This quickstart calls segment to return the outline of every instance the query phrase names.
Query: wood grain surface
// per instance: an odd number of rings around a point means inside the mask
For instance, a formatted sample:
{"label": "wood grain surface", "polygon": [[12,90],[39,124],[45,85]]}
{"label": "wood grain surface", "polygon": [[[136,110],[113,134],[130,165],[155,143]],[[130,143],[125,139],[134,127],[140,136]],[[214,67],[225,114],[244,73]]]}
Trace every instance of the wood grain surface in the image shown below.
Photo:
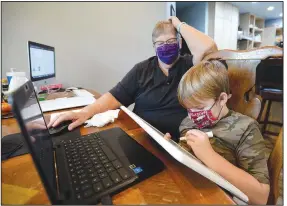
{"label": "wood grain surface", "polygon": [[[83,135],[108,129],[114,127],[120,127],[149,151],[155,155],[165,164],[166,168],[162,172],[143,181],[113,196],[113,200],[114,204],[131,204],[135,205],[142,204],[234,204],[231,198],[220,188],[216,184],[212,182],[178,162],[174,159],[149,137],[146,132],[142,129],[127,115],[121,111],[117,120],[113,123],[101,128],[88,128],[80,127],[81,134]],[[2,196],[11,196],[11,189],[5,189],[4,185],[15,186],[12,191],[14,199],[9,199],[9,203],[19,204],[19,200],[23,204],[50,204],[50,202],[33,163],[30,153],[25,155],[19,156],[2,162]],[[2,119],[2,136],[20,132],[19,128],[15,119]],[[23,189],[27,189],[27,197],[22,200],[16,198],[23,196]],[[1,204],[6,204],[3,201],[4,197]]]}

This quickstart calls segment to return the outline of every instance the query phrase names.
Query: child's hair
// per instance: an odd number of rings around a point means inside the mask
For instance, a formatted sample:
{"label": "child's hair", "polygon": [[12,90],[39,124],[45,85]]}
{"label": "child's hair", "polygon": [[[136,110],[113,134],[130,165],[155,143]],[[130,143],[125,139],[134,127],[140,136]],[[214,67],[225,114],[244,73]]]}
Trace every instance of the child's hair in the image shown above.
{"label": "child's hair", "polygon": [[228,95],[230,94],[229,81],[227,69],[225,65],[221,62],[217,60],[212,60],[210,61],[203,61],[198,64],[187,71],[182,78],[179,84],[178,89],[178,98],[181,105],[185,106],[187,103],[195,107],[200,104],[198,100],[217,99],[223,91]]}
{"label": "child's hair", "polygon": [[175,28],[171,22],[172,21],[159,21],[155,26],[152,33],[152,41],[155,42],[155,39],[161,35],[166,33],[170,32],[174,34],[176,35],[174,36],[177,36],[177,32]]}

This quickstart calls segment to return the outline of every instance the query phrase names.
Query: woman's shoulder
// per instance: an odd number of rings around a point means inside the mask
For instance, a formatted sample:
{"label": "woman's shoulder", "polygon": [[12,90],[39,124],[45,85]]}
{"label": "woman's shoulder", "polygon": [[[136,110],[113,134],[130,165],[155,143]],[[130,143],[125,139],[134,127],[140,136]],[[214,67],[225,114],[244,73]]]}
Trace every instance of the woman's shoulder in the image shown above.
{"label": "woman's shoulder", "polygon": [[135,65],[136,68],[141,69],[153,68],[154,66],[152,65],[156,64],[157,58],[156,56],[153,56],[140,62],[136,64]]}

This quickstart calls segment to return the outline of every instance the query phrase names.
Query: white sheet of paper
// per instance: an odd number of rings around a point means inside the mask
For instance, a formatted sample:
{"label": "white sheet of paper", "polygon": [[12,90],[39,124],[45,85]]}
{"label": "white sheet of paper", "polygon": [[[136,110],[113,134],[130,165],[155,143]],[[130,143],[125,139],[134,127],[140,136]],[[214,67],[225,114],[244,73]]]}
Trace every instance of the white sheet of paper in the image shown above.
{"label": "white sheet of paper", "polygon": [[90,97],[94,97],[94,95],[86,90],[84,89],[80,89],[76,90],[73,90],[73,92],[76,96],[81,97],[86,97],[86,96]]}
{"label": "white sheet of paper", "polygon": [[53,111],[61,109],[67,109],[71,108],[80,107],[84,106],[89,105],[95,102],[96,100],[95,98],[91,96],[79,97],[75,96],[77,97],[66,97],[49,100],[41,101],[39,103],[43,112]]}
{"label": "white sheet of paper", "polygon": [[87,125],[84,127],[92,127],[90,126],[102,127],[109,123],[111,123],[115,121],[118,117],[118,116],[120,109],[115,109],[117,110],[109,110],[105,112],[96,114],[91,118],[86,121]]}
{"label": "white sheet of paper", "polygon": [[197,159],[193,155],[189,153],[172,140],[167,140],[163,137],[164,135],[144,120],[131,111],[122,105],[120,108],[126,113],[137,123],[159,144],[171,155],[177,160],[188,167],[224,188],[233,194],[237,197],[245,202],[248,202],[248,198],[245,194],[218,174],[212,170],[207,167]]}

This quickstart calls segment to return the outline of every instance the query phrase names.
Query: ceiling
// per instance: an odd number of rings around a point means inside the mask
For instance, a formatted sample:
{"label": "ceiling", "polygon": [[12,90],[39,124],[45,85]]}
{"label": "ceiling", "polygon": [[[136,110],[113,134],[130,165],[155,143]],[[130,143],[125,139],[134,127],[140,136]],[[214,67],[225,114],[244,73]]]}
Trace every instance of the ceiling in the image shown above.
{"label": "ceiling", "polygon": [[[283,12],[283,2],[274,2],[271,1],[267,2],[229,2],[239,8],[239,12],[242,13],[246,13],[248,12],[253,14],[259,17],[266,19],[271,19],[282,18],[278,15]],[[195,4],[202,3],[206,3],[204,2],[176,2],[176,7],[177,11],[179,11],[187,7],[191,7]],[[275,8],[271,11],[266,10],[269,6],[273,6]]]}
{"label": "ceiling", "polygon": [[[270,19],[283,18],[279,16],[283,11],[283,2],[273,2],[269,1],[271,2],[229,2],[239,8],[239,12],[242,13],[246,13],[248,12],[265,19]],[[275,8],[271,11],[266,10],[269,6],[273,6]]]}

